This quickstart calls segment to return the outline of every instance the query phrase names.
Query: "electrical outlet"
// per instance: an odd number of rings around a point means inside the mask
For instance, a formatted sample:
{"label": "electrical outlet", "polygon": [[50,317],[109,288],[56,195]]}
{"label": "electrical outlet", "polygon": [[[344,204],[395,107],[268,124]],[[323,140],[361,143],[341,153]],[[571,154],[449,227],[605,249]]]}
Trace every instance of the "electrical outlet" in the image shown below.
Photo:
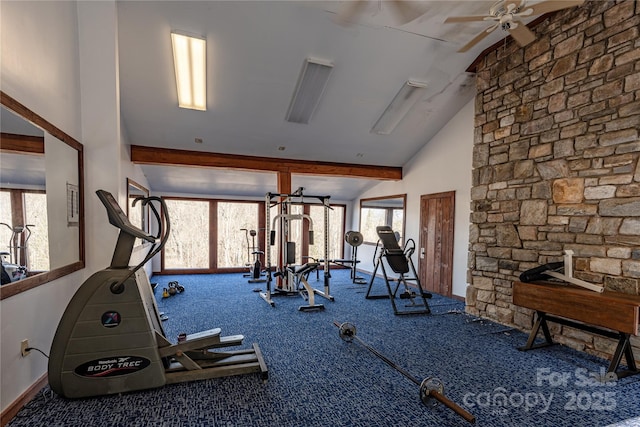
{"label": "electrical outlet", "polygon": [[21,341],[21,347],[20,345],[21,354],[23,357],[27,356],[30,352],[30,350],[26,350],[30,347],[27,339]]}

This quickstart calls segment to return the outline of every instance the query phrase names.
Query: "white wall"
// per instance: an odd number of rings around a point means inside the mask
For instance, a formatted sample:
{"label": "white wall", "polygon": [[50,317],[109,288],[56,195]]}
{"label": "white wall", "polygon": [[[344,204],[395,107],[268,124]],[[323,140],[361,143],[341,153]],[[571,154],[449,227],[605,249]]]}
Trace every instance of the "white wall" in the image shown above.
{"label": "white wall", "polygon": [[[5,92],[76,139],[81,141],[81,118],[79,78],[79,66],[76,4],[72,2],[22,2],[0,2],[1,13],[0,88]],[[47,371],[47,360],[36,352],[23,359],[19,351],[19,344],[22,339],[29,339],[30,345],[39,348],[48,353],[57,324],[72,294],[84,278],[85,272],[81,270],[58,280],[0,301],[0,322],[2,341],[0,349],[0,390],[2,410],[12,403],[29,387]]]}
{"label": "white wall", "polygon": [[[0,89],[84,144],[85,150],[86,268],[60,279],[0,301],[0,324],[2,340],[0,351],[0,389],[2,411],[10,405],[48,370],[46,359],[35,352],[25,358],[20,357],[19,344],[22,339],[29,339],[30,345],[48,352],[58,323],[71,297],[79,286],[91,273],[108,265],[117,236],[117,230],[107,225],[103,207],[95,196],[95,190],[102,188],[112,192],[118,199],[123,200],[126,176],[131,177],[142,184],[146,183],[139,169],[129,164],[123,155],[123,132],[120,128],[117,49],[117,18],[115,2],[111,0],[99,2],[44,2],[38,1],[0,2],[0,20]],[[456,208],[454,262],[454,295],[464,295],[468,229],[471,152],[473,140],[473,104],[469,103],[405,168],[405,179],[398,183],[382,183],[362,196],[366,197],[407,192],[407,237],[417,238],[420,194],[456,190]],[[368,262],[370,258],[361,250],[361,259]],[[347,222],[347,230],[356,228]],[[354,213],[355,225],[359,213]]]}
{"label": "white wall", "polygon": [[95,195],[95,190],[103,187],[118,197],[125,187],[121,155],[117,47],[117,25],[115,0],[98,2],[40,1],[0,2],[1,34],[0,89],[84,144],[85,169],[86,268],[65,277],[0,301],[0,323],[2,338],[0,353],[0,392],[3,411],[47,372],[47,360],[36,351],[24,358],[19,354],[19,342],[28,338],[30,345],[48,353],[59,321],[69,301],[82,282],[93,272],[108,266],[117,237],[117,229],[108,225],[104,208]]}
{"label": "white wall", "polygon": [[[71,147],[45,132],[46,189],[48,228],[49,254],[50,269],[55,269],[76,262],[80,259],[78,242],[80,238],[78,223],[68,223],[68,215],[67,184],[72,184],[78,188],[79,184],[77,161],[77,151]],[[77,167],[60,167],[68,164],[75,164]]]}
{"label": "white wall", "polygon": [[[471,173],[473,141],[474,103],[470,101],[443,127],[441,131],[418,152],[403,168],[403,180],[398,182],[382,182],[360,196],[364,198],[402,194],[407,193],[406,220],[406,238],[412,238],[419,245],[420,195],[451,191],[455,191],[454,252],[452,294],[464,297],[466,292],[466,276],[470,205]],[[373,271],[373,258],[374,246],[362,244],[358,249],[359,269],[369,272]],[[359,211],[354,209],[353,225],[359,224]],[[415,255],[414,262],[418,270],[418,259]],[[359,207],[359,200],[354,206]]]}

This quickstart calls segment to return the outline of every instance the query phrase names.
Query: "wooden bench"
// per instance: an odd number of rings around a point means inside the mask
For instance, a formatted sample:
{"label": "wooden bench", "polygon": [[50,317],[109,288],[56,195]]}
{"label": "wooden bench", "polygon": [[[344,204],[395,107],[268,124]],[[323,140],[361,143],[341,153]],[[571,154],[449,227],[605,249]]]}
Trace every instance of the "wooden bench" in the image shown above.
{"label": "wooden bench", "polygon": [[[546,282],[537,282],[533,283],[515,282],[513,289],[513,304],[536,311],[536,320],[525,346],[519,349],[524,351],[552,345],[553,341],[546,322],[550,321],[618,340],[618,344],[607,371],[609,373],[615,373],[619,378],[639,373],[636,365],[630,340],[630,335],[638,335],[638,326],[640,318],[640,296],[605,290],[602,294],[569,285]],[[535,340],[541,328],[545,341],[535,345]],[[627,370],[618,371],[623,354],[626,360]]]}

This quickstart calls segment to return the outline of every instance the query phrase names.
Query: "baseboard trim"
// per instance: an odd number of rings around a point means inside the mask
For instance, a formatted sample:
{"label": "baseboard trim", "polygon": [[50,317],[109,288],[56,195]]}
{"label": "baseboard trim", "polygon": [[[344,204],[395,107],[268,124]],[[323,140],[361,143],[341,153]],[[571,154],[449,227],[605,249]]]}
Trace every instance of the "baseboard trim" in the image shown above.
{"label": "baseboard trim", "polygon": [[24,406],[35,397],[40,390],[48,383],[48,375],[46,373],[34,383],[2,412],[0,416],[0,426],[3,427],[11,421]]}

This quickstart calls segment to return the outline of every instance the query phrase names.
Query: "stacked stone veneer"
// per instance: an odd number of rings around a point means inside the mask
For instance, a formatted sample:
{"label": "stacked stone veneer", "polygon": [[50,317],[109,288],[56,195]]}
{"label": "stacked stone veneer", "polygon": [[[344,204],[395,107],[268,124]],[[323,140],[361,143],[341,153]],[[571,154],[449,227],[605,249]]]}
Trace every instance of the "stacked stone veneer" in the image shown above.
{"label": "stacked stone veneer", "polygon": [[[523,49],[510,41],[488,54],[477,67],[477,82],[470,237],[468,271],[467,312],[527,330],[531,328],[533,312],[512,304],[512,284],[523,271],[550,262],[562,261],[563,249],[574,250],[574,276],[625,293],[640,295],[640,2],[626,1],[589,1],[580,7],[559,12],[534,28],[538,40]],[[612,355],[616,343],[569,327],[553,326],[556,341],[602,356]]]}

